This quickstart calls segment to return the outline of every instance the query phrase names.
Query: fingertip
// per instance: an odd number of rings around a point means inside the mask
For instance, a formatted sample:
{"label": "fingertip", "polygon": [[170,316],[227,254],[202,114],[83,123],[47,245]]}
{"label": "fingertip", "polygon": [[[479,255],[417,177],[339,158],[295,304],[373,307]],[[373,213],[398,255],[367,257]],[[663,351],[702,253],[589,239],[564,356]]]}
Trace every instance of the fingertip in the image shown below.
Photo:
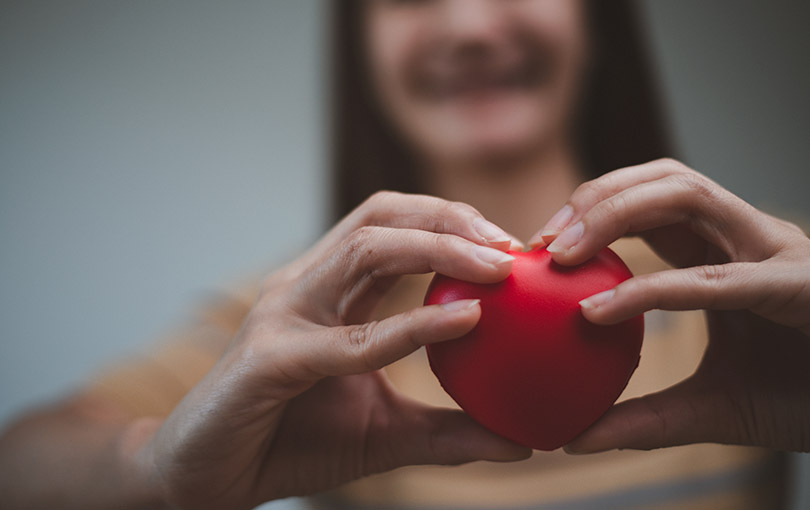
{"label": "fingertip", "polygon": [[513,261],[514,263],[515,257],[503,251],[488,247],[477,245],[474,249],[474,253],[478,260],[486,265],[498,270],[508,269],[510,273]]}
{"label": "fingertip", "polygon": [[581,262],[582,255],[572,258],[572,256],[583,237],[584,233],[584,225],[581,220],[572,226],[567,228],[563,231],[548,245],[547,250],[552,256],[555,262],[567,265],[575,264]]}
{"label": "fingertip", "polygon": [[[552,216],[546,224],[537,235],[547,243],[548,243],[569,225],[574,216],[574,211],[571,205],[565,204],[559,211]],[[553,237],[550,241],[547,237]]]}
{"label": "fingertip", "polygon": [[507,250],[511,243],[512,237],[499,227],[496,225],[482,218],[476,218],[472,224],[474,230],[480,237],[483,242],[494,247],[498,246]]}
{"label": "fingertip", "polygon": [[474,421],[470,416],[460,410],[441,408],[427,408],[422,403],[408,414],[414,421],[404,424],[405,428],[401,434],[406,440],[397,442],[397,446],[402,447],[403,457],[397,465],[426,464],[456,465],[479,461],[504,462],[513,462],[527,459],[533,454],[532,450],[495,434]]}
{"label": "fingertip", "polygon": [[457,424],[452,433],[452,440],[458,442],[456,446],[473,456],[466,460],[484,460],[492,462],[513,462],[528,459],[533,455],[533,449],[512,441],[494,433],[480,425],[465,413],[459,411]]}
{"label": "fingertip", "polygon": [[551,241],[547,241],[543,235],[543,232],[538,231],[538,232],[531,236],[528,242],[528,246],[532,249],[542,247],[547,245]]}
{"label": "fingertip", "polygon": [[516,259],[515,255],[511,253],[484,246],[476,245],[473,249],[473,253],[476,265],[471,271],[465,274],[458,273],[449,275],[456,278],[467,281],[486,284],[499,282],[507,278],[511,273],[513,268],[513,264]]}
{"label": "fingertip", "polygon": [[552,243],[559,235],[561,233],[558,231],[544,231],[539,235],[543,243],[548,244]]}
{"label": "fingertip", "polygon": [[[573,455],[582,455],[600,453],[622,447],[617,442],[617,436],[610,432],[611,428],[611,424],[604,416],[567,444],[563,446],[563,450],[566,454]],[[609,409],[607,414],[611,414]]]}
{"label": "fingertip", "polygon": [[434,323],[438,333],[429,340],[425,344],[436,343],[457,338],[467,333],[477,325],[480,319],[481,315],[480,299],[464,299],[446,303],[431,305],[425,308],[434,308],[439,311]]}
{"label": "fingertip", "polygon": [[510,442],[509,444],[502,445],[487,454],[482,460],[486,460],[492,462],[499,462],[503,463],[510,462],[516,462],[529,459],[533,456],[534,451],[530,448]]}
{"label": "fingertip", "polygon": [[591,296],[578,302],[583,315],[588,321],[597,324],[609,324],[609,316],[604,313],[613,299],[616,293],[615,289],[610,289]]}
{"label": "fingertip", "polygon": [[615,448],[589,446],[586,442],[578,442],[575,440],[561,448],[567,455],[587,455],[609,451]]}
{"label": "fingertip", "polygon": [[563,251],[556,248],[552,248],[553,244],[550,245],[545,248],[551,255],[551,259],[557,264],[570,267],[577,265],[584,261],[579,260],[579,257],[573,258],[569,252]]}
{"label": "fingertip", "polygon": [[526,247],[526,245],[514,236],[511,240],[510,246],[509,247],[509,251],[514,251],[521,252],[525,251]]}
{"label": "fingertip", "polygon": [[584,455],[592,453],[597,453],[599,452],[588,451],[587,449],[583,449],[573,442],[566,445],[564,445],[562,449],[566,454],[571,455]]}
{"label": "fingertip", "polygon": [[504,252],[511,250],[514,240],[510,238],[511,239],[500,240],[491,242],[487,242],[487,246],[496,250]]}

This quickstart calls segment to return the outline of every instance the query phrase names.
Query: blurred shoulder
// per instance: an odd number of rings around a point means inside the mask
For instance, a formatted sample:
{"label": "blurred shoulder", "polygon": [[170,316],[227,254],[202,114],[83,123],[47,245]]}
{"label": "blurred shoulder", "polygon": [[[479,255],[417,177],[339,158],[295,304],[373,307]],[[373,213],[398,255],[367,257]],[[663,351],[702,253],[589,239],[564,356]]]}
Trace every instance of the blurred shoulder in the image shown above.
{"label": "blurred shoulder", "polygon": [[129,417],[168,415],[191,388],[195,386],[218,360],[233,337],[239,330],[259,292],[261,278],[244,279],[233,286],[205,295],[193,309],[189,320],[152,343],[142,351],[130,355],[101,369],[92,376],[81,391],[83,396],[106,402]]}

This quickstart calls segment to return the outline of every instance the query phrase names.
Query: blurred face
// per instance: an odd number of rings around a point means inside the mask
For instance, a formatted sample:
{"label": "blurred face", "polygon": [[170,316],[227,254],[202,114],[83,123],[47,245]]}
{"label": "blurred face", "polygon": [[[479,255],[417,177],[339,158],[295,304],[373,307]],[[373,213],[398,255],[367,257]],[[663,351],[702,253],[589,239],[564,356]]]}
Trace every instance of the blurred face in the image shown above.
{"label": "blurred face", "polygon": [[367,36],[371,77],[380,100],[390,119],[419,152],[433,160],[455,163],[511,158],[536,151],[545,144],[566,137],[584,63],[585,42],[583,8],[580,0],[367,0]]}

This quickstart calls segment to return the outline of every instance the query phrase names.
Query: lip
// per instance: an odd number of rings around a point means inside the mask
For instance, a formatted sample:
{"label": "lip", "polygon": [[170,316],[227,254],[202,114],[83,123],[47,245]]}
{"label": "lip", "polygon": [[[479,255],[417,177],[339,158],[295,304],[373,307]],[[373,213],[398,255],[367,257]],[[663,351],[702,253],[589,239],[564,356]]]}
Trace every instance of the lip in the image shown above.
{"label": "lip", "polygon": [[519,58],[505,59],[497,63],[489,59],[481,59],[470,62],[435,62],[415,70],[412,90],[423,99],[434,101],[441,101],[497,94],[508,94],[526,92],[541,86],[546,76],[545,70],[548,66],[536,58],[523,54]]}
{"label": "lip", "polygon": [[438,99],[450,99],[487,94],[515,92],[529,90],[538,84],[531,74],[519,72],[497,73],[499,74],[483,73],[451,79],[437,84],[432,88],[431,95]]}

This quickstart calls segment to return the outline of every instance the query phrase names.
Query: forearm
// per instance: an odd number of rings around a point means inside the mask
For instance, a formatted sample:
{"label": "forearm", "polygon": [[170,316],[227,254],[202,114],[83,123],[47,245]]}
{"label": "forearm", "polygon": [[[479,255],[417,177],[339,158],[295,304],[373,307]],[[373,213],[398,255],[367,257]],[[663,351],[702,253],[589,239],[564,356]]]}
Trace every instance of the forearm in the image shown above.
{"label": "forearm", "polygon": [[0,492],[3,496],[3,508],[41,508],[86,509],[105,508],[137,509],[166,508],[162,503],[143,445],[148,441],[158,424],[156,420],[143,420],[131,421],[114,416],[94,403],[78,401],[64,407],[42,411],[23,418],[6,430],[0,439]]}

